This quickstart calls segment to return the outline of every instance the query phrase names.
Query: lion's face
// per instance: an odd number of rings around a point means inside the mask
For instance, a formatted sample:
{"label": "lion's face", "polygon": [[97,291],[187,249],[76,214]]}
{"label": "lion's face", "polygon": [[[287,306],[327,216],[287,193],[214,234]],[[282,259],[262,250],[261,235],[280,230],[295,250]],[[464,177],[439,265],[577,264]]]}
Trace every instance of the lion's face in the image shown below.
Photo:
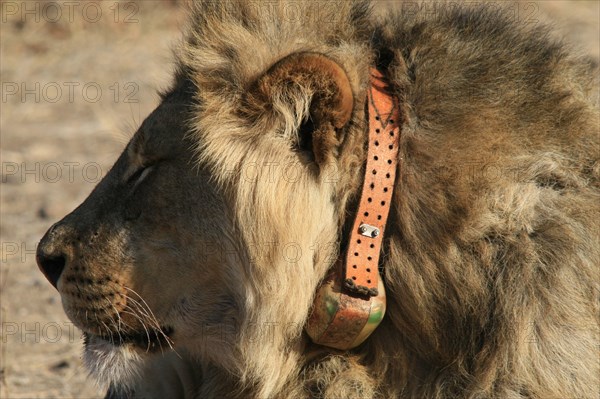
{"label": "lion's face", "polygon": [[49,230],[41,241],[38,250],[38,261],[43,271],[60,293],[64,309],[69,317],[87,336],[88,354],[98,357],[117,350],[144,353],[165,350],[181,335],[214,336],[201,330],[212,322],[226,318],[233,304],[226,289],[232,280],[226,281],[226,240],[224,234],[231,224],[224,210],[223,198],[216,192],[205,171],[194,166],[192,145],[185,139],[186,128],[182,122],[186,117],[186,107],[177,95],[167,99],[146,119],[109,173],[84,203]]}

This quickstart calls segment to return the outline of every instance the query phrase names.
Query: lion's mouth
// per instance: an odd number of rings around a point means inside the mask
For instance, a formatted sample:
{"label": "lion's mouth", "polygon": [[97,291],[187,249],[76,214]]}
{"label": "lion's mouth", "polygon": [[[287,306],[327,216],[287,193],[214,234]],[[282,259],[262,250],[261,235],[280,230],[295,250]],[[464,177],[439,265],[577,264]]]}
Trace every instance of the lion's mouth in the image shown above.
{"label": "lion's mouth", "polygon": [[84,344],[87,346],[91,336],[104,341],[116,347],[128,345],[150,352],[172,348],[173,343],[170,336],[175,332],[171,326],[165,326],[158,329],[150,329],[141,331],[125,332],[111,332],[107,334],[97,334],[84,332]]}

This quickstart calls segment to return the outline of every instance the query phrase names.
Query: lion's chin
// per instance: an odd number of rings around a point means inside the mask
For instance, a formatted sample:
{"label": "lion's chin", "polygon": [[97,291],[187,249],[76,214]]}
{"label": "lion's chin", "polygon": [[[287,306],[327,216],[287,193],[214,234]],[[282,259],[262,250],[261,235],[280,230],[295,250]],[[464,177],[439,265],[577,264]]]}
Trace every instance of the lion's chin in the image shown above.
{"label": "lion's chin", "polygon": [[152,353],[171,351],[168,335],[173,330],[165,327],[166,334],[150,333],[122,335],[103,337],[89,333],[84,333],[84,352],[83,361],[91,376],[101,387],[106,388],[110,386],[126,389],[132,388],[139,379],[146,360]]}
{"label": "lion's chin", "polygon": [[126,344],[116,345],[101,337],[84,332],[84,338],[85,346],[84,350],[83,361],[91,376],[104,390],[110,386],[132,387],[140,377],[141,371],[143,369],[144,359],[143,353],[133,344]]}

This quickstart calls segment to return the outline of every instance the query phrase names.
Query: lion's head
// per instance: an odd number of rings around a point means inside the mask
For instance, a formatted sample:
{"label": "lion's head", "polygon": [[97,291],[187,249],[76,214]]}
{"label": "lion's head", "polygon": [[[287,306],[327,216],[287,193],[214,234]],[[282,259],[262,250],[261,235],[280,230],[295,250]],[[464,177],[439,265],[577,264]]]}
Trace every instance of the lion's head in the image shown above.
{"label": "lion's head", "polygon": [[[327,47],[299,45],[278,49],[261,47],[262,55],[247,47],[239,57],[259,57],[253,64],[225,65],[214,73],[220,86],[205,87],[205,76],[190,70],[184,59],[200,49],[189,45],[180,51],[181,66],[172,89],[163,94],[160,106],[144,121],[110,172],[80,207],[50,228],[40,244],[38,252],[40,267],[60,293],[66,313],[86,335],[86,361],[100,380],[126,383],[142,370],[145,357],[160,356],[171,349],[190,352],[236,374],[240,363],[251,361],[257,374],[274,367],[294,369],[302,350],[289,351],[289,343],[302,346],[302,331],[316,287],[339,252],[338,227],[349,192],[340,177],[341,170],[358,169],[361,152],[352,150],[340,164],[340,149],[359,145],[364,97],[361,90],[370,60],[360,44],[339,46],[334,56],[323,56]],[[350,41],[355,29],[350,26],[337,32]],[[343,7],[344,18],[350,19],[352,8]],[[258,352],[263,353],[251,360],[243,357]],[[231,73],[242,75],[229,82]],[[303,26],[290,27],[291,32]]]}
{"label": "lion's head", "polygon": [[[467,396],[465,392],[554,394],[588,392],[588,382],[567,386],[554,377],[564,370],[578,370],[580,380],[591,381],[593,300],[591,254],[597,251],[591,233],[594,191],[591,185],[595,162],[590,149],[594,112],[585,90],[566,101],[560,84],[590,86],[588,65],[570,63],[560,47],[553,46],[495,12],[455,10],[388,20],[387,24],[372,24],[366,4],[342,2],[333,7],[310,2],[301,6],[298,19],[289,17],[289,6],[206,2],[195,6],[183,45],[178,50],[178,67],[172,88],[163,94],[161,104],[142,124],[110,172],[82,205],[49,229],[38,247],[38,265],[61,294],[65,312],[86,335],[85,361],[97,378],[124,391],[155,383],[148,375],[173,373],[186,391],[207,395],[312,396],[416,395]],[[344,238],[363,180],[366,140],[364,107],[369,65],[384,69],[403,103],[404,121],[399,170],[381,265],[390,300],[388,315],[371,339],[352,352],[333,351],[312,344],[303,331],[317,287],[346,244]],[[560,362],[546,356],[552,345],[535,349],[524,344],[527,334],[562,336],[568,330],[571,341],[557,349]],[[468,33],[461,25],[469,15],[477,15],[485,35]],[[571,313],[579,316],[566,327],[558,325]],[[554,53],[564,69],[556,68],[547,52]],[[537,87],[525,85],[535,69]],[[485,164],[500,168],[479,175]],[[546,50],[531,54],[524,50],[532,46]],[[557,297],[555,289],[569,293],[567,299]],[[512,43],[502,52],[496,42]],[[492,63],[486,54],[493,51],[498,61]],[[500,101],[490,101],[489,93],[500,95]]]}

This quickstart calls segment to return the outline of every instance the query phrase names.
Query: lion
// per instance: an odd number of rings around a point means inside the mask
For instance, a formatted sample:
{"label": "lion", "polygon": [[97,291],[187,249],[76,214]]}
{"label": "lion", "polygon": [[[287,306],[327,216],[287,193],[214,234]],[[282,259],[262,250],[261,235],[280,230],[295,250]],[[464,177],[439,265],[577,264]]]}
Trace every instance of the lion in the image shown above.
{"label": "lion", "polygon": [[[369,2],[238,2],[193,2],[181,44],[175,49],[176,69],[171,87],[161,94],[161,103],[141,125],[111,170],[78,208],[50,228],[37,246],[38,265],[60,294],[66,315],[85,333],[84,361],[94,379],[107,387],[109,397],[271,398],[596,398],[599,385],[599,224],[598,68],[595,62],[572,51],[540,25],[526,25],[501,7],[406,3],[375,18]],[[365,342],[351,349],[336,349],[313,342],[305,331],[316,293],[337,258],[346,250],[348,234],[366,181],[367,131],[365,100],[371,66],[381,70],[399,102],[401,118],[397,172],[379,265],[387,297],[387,314]]]}

